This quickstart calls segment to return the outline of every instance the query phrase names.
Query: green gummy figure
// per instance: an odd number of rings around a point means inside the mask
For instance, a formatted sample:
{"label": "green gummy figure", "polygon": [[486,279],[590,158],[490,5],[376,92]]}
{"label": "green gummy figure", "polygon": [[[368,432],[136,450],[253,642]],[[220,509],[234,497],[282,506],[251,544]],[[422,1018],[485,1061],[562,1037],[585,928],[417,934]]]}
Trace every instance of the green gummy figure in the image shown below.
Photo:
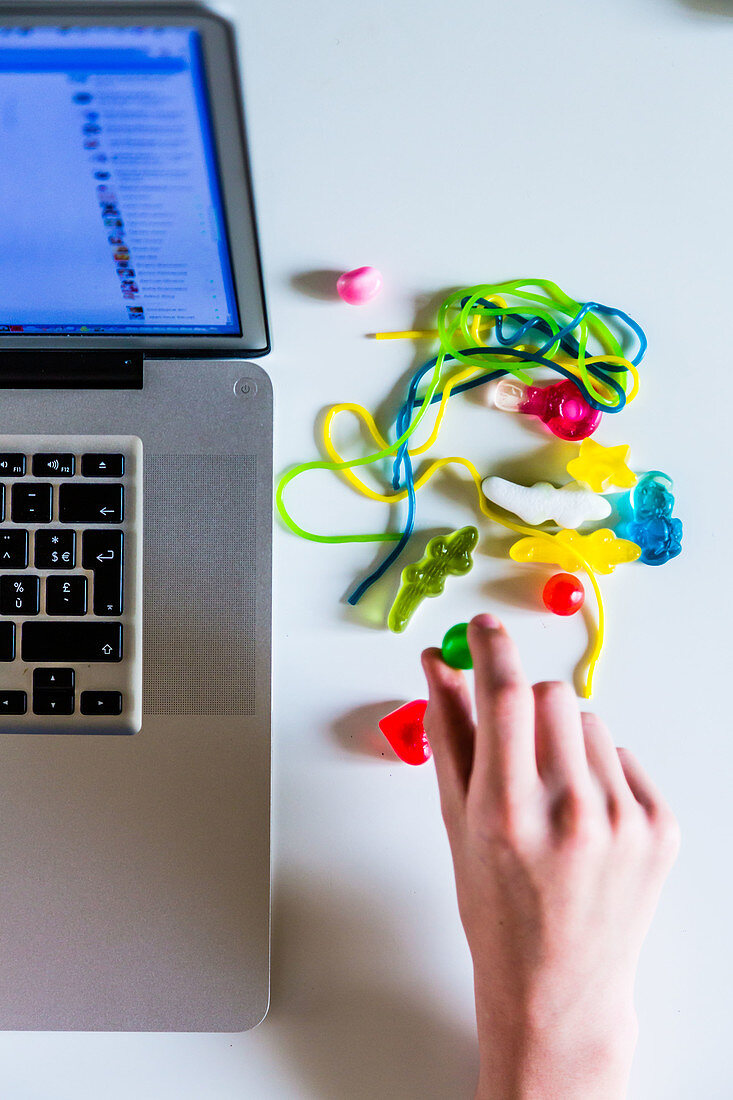
{"label": "green gummy figure", "polygon": [[402,571],[400,588],[388,616],[388,628],[396,634],[404,631],[412,615],[424,598],[440,596],[444,589],[446,575],[462,575],[470,571],[473,565],[472,552],[478,541],[478,530],[470,525],[446,535],[438,535],[428,542],[424,556],[417,562],[410,564]]}
{"label": "green gummy figure", "polygon": [[464,622],[452,626],[445,634],[442,644],[442,655],[444,662],[454,668],[467,670],[473,667],[472,659],[467,639],[467,630],[468,624]]}

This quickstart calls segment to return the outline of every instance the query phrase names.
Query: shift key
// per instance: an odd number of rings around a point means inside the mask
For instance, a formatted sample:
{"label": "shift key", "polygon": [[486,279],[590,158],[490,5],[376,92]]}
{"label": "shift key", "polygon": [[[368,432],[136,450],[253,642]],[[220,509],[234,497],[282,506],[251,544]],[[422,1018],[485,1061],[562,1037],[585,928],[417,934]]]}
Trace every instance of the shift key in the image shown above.
{"label": "shift key", "polygon": [[118,623],[96,622],[58,622],[36,621],[23,623],[21,651],[22,660],[26,662],[62,662],[66,664],[76,662],[119,662],[122,658],[122,625]]}

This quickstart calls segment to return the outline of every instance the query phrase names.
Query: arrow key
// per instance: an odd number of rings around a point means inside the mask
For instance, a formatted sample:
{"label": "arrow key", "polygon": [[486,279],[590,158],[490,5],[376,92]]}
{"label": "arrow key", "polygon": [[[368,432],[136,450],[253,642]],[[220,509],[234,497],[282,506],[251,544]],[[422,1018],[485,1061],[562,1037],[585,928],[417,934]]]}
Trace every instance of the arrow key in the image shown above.
{"label": "arrow key", "polygon": [[0,691],[0,723],[3,715],[21,715],[26,713],[27,709],[27,697],[25,691]]}
{"label": "arrow key", "polygon": [[70,668],[36,668],[33,672],[33,683],[34,691],[52,689],[73,689],[74,685],[75,675],[74,669]]}
{"label": "arrow key", "polygon": [[52,689],[34,690],[33,701],[33,713],[39,715],[69,715],[74,713],[75,703],[73,691]]}
{"label": "arrow key", "polygon": [[80,709],[82,714],[89,715],[119,715],[122,711],[122,694],[118,691],[83,691],[80,698]]}

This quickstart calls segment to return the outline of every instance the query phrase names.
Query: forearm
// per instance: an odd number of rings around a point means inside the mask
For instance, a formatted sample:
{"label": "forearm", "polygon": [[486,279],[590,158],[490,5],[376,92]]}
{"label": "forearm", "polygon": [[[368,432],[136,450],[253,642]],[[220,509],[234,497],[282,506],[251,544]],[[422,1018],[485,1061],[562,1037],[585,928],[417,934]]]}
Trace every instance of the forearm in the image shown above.
{"label": "forearm", "polygon": [[480,1056],[480,1075],[475,1100],[624,1100],[637,1036],[636,1019],[632,1009],[618,1015],[604,1027],[582,1025],[580,1021],[541,1023],[528,1012],[507,1014],[498,1010],[493,1001],[487,1002],[477,989],[476,1007]]}

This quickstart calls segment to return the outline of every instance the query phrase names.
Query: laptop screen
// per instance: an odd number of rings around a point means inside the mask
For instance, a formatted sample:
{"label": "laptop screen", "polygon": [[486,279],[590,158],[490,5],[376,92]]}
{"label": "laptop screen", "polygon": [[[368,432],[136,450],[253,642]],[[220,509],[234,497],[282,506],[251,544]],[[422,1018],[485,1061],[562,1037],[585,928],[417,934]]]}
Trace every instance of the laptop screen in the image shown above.
{"label": "laptop screen", "polygon": [[238,334],[240,330],[198,31],[181,26],[38,27],[0,29],[0,334]]}

